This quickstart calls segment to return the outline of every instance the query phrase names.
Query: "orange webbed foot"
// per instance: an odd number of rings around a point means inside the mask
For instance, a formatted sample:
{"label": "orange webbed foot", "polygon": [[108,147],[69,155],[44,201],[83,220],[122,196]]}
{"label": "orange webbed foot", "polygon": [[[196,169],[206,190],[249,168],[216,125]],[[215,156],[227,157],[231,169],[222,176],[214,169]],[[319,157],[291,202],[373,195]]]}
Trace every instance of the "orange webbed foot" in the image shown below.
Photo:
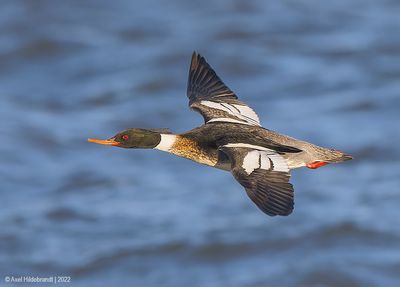
{"label": "orange webbed foot", "polygon": [[320,167],[324,166],[328,164],[327,162],[319,161],[313,161],[315,162],[307,163],[306,166],[311,169],[316,169]]}

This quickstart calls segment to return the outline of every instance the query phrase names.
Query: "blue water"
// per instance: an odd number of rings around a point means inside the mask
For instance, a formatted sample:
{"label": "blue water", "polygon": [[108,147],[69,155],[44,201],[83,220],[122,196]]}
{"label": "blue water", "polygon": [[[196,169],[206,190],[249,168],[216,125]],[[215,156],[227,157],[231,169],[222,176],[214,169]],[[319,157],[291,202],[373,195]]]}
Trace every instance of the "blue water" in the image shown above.
{"label": "blue water", "polygon": [[[0,285],[13,286],[4,282],[5,276],[71,276],[71,286],[352,286],[400,286],[400,95],[400,3],[396,1],[247,1],[36,1],[11,1],[1,1],[0,17]],[[229,173],[205,167],[158,151],[128,150],[99,146],[85,142],[88,137],[107,138],[128,127],[168,127],[175,132],[182,132],[202,124],[202,117],[187,109],[186,86],[188,66],[193,49],[202,53],[232,90],[257,111],[264,126],[313,143],[346,151],[354,156],[356,160],[315,170],[301,169],[293,172],[292,179],[296,192],[295,212],[289,217],[267,217],[256,208]]]}

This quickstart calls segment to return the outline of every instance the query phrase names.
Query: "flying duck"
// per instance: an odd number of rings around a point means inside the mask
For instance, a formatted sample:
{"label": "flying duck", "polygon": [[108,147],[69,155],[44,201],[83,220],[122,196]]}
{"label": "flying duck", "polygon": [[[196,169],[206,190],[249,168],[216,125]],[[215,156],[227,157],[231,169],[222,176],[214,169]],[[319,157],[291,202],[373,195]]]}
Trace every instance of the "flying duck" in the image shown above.
{"label": "flying duck", "polygon": [[227,87],[202,56],[195,52],[192,56],[189,72],[187,92],[190,108],[198,112],[203,116],[205,124],[201,126],[180,134],[173,134],[167,129],[152,129],[130,128],[125,130],[106,140],[88,138],[88,142],[125,148],[141,148],[162,150],[199,163],[231,172],[235,179],[241,184],[252,201],[266,214],[272,216],[280,215],[286,216],[293,212],[294,204],[294,193],[293,186],[289,182],[291,170],[305,166],[311,169],[315,169],[330,163],[336,163],[352,159],[352,157],[337,150],[325,148],[272,131],[262,127],[258,116],[253,109],[239,99],[231,89]]}

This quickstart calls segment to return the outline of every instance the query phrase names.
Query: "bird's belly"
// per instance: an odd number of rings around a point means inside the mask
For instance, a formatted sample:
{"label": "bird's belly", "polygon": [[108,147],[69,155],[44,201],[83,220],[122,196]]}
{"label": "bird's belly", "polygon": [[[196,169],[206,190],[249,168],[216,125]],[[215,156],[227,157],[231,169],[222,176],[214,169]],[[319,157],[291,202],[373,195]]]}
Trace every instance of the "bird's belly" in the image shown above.
{"label": "bird's belly", "polygon": [[200,150],[184,150],[186,151],[178,150],[173,150],[175,151],[170,151],[174,154],[181,157],[194,161],[198,163],[214,167],[217,163],[217,159],[212,157],[208,154],[204,153]]}
{"label": "bird's belly", "polygon": [[286,159],[289,169],[293,169],[303,167],[307,164],[306,163],[301,157],[302,156],[293,156],[286,158]]}
{"label": "bird's belly", "polygon": [[288,162],[288,165],[289,169],[294,169],[298,168],[306,166],[305,165],[305,163],[295,162]]}

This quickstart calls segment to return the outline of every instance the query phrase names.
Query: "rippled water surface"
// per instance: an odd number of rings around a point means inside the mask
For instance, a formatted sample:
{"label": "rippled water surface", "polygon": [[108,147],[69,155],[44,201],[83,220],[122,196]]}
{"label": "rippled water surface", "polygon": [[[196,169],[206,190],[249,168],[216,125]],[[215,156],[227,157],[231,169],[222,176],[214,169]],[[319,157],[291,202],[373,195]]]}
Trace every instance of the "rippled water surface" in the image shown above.
{"label": "rippled water surface", "polygon": [[[5,276],[71,276],[73,286],[379,286],[400,286],[400,115],[400,3],[396,1],[244,1],[11,1],[2,1],[0,14],[0,286]],[[256,110],[266,127],[321,145],[343,150],[355,156],[356,160],[315,170],[301,169],[293,172],[292,181],[296,190],[295,212],[287,218],[268,218],[255,207],[229,173],[208,168],[158,151],[128,150],[93,145],[86,142],[87,137],[106,138],[127,127],[169,127],[175,132],[182,132],[202,124],[202,117],[188,110],[185,93],[188,66],[193,49],[201,52],[233,90]]]}

